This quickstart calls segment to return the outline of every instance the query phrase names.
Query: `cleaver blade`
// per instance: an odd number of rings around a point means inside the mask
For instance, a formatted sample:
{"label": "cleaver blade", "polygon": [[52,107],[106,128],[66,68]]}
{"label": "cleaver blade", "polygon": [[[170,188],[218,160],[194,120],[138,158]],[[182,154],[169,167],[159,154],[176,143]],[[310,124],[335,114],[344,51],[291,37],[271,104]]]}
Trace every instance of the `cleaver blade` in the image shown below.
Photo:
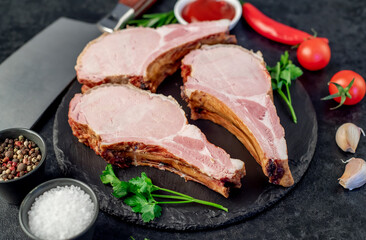
{"label": "cleaver blade", "polygon": [[124,25],[125,22],[134,17],[153,4],[156,0],[120,0],[116,7],[104,18],[96,24],[87,23],[66,18],[60,18],[43,30],[5,60],[0,66],[0,107],[1,111],[0,120],[0,129],[19,127],[26,128],[32,128],[54,101],[67,87],[75,78],[76,74],[74,67],[78,56],[89,41],[101,35],[100,29],[107,32],[111,32],[119,27]]}

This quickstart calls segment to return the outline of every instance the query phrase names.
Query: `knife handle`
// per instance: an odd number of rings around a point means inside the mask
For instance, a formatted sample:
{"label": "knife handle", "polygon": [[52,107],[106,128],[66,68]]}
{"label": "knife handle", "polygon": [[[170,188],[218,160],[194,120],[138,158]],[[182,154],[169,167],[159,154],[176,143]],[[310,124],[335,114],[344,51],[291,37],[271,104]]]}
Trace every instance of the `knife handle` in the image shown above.
{"label": "knife handle", "polygon": [[100,21],[96,24],[101,31],[110,33],[116,30],[120,29],[120,27],[125,25],[129,20],[139,15],[151,6],[157,0],[119,0],[115,8],[105,17]]}
{"label": "knife handle", "polygon": [[123,4],[132,8],[135,10],[135,16],[138,16],[142,13],[157,1],[155,0],[119,0],[119,3],[122,4]]}

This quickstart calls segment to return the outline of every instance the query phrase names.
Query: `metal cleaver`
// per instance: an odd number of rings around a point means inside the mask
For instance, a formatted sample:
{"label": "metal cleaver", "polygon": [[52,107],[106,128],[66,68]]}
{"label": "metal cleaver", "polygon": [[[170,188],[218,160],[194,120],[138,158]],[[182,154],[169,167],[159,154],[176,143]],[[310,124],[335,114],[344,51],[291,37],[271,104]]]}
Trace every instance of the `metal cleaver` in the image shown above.
{"label": "metal cleaver", "polygon": [[115,8],[105,17],[96,24],[87,23],[65,18],[60,18],[34,37],[4,61],[0,66],[0,108],[2,113],[0,116],[0,129],[17,127],[32,128],[42,115],[53,102],[70,83],[74,79],[76,74],[74,68],[77,57],[88,42],[97,37],[103,32],[111,32],[124,26],[127,21],[137,16],[153,4],[157,0],[120,0]]}

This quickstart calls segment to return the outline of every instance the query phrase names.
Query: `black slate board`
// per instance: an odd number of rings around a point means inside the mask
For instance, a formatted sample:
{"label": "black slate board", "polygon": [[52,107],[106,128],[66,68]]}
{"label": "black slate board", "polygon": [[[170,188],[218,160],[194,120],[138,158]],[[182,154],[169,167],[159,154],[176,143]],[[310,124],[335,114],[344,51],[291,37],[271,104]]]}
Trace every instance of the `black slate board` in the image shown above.
{"label": "black slate board", "polygon": [[[80,85],[76,80],[66,94],[56,114],[54,125],[54,148],[58,162],[64,174],[88,183],[96,193],[100,202],[101,210],[118,217],[128,222],[160,229],[179,230],[195,230],[215,228],[244,220],[262,211],[275,203],[293,188],[285,188],[270,184],[259,166],[240,142],[232,134],[222,127],[206,120],[188,121],[199,127],[211,142],[227,151],[231,156],[245,161],[247,174],[242,181],[242,189],[232,189],[228,200],[217,193],[195,182],[185,182],[184,179],[172,173],[147,167],[132,167],[125,169],[115,168],[116,173],[120,179],[127,180],[140,175],[144,171],[152,180],[154,184],[190,195],[197,198],[221,204],[229,209],[229,213],[197,204],[181,205],[163,205],[163,212],[161,217],[149,223],[144,223],[138,215],[132,212],[129,206],[124,205],[120,199],[115,198],[111,195],[112,187],[103,185],[99,178],[107,163],[86,146],[78,142],[77,138],[73,136],[67,121],[69,103],[74,94],[80,92]],[[298,124],[292,123],[289,113],[281,100],[275,94],[274,101],[283,126],[285,130],[288,147],[290,167],[296,184],[306,172],[315,150],[317,139],[317,123],[315,111],[307,93],[299,81],[291,86],[293,102],[298,118]],[[182,82],[179,71],[173,75],[167,78],[158,89],[158,93],[166,95],[172,95],[181,105],[186,112],[187,117],[189,120],[189,110],[186,103],[180,98],[180,86]]]}

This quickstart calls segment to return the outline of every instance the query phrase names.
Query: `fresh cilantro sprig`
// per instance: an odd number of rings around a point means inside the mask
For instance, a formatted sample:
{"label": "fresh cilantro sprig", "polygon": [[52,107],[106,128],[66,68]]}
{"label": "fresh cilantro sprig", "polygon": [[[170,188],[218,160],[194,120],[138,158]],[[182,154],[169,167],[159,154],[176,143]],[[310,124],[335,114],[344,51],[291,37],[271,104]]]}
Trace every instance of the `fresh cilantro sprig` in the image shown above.
{"label": "fresh cilantro sprig", "polygon": [[149,27],[155,28],[170,24],[177,23],[177,19],[176,19],[173,11],[169,11],[169,12],[162,13],[148,14],[144,14],[141,19],[134,19],[127,22],[127,25]]}
{"label": "fresh cilantro sprig", "polygon": [[[125,181],[121,181],[116,177],[111,164],[108,164],[100,177],[103,184],[110,184],[113,188],[113,196],[120,198],[125,198],[124,203],[131,207],[134,212],[142,214],[142,219],[144,222],[148,222],[156,218],[161,216],[161,212],[162,210],[159,204],[172,204],[193,203],[197,203],[218,208],[227,212],[228,209],[218,204],[193,198],[187,195],[171,190],[159,187],[160,186],[153,185],[151,179],[147,177],[146,173],[141,173],[141,177],[133,178],[127,182]],[[173,199],[177,201],[158,201],[154,198]],[[161,191],[169,193],[174,195],[157,194],[152,193],[156,191]]]}
{"label": "fresh cilantro sprig", "polygon": [[[287,105],[290,111],[294,123],[297,123],[297,119],[292,103],[291,96],[289,88],[291,86],[291,82],[299,77],[303,74],[302,70],[300,68],[293,64],[291,60],[289,60],[289,55],[286,50],[285,53],[281,55],[280,61],[273,67],[266,66],[268,71],[269,71],[271,78],[272,85],[272,89],[277,91],[281,97]],[[282,89],[285,88],[285,90]]]}

